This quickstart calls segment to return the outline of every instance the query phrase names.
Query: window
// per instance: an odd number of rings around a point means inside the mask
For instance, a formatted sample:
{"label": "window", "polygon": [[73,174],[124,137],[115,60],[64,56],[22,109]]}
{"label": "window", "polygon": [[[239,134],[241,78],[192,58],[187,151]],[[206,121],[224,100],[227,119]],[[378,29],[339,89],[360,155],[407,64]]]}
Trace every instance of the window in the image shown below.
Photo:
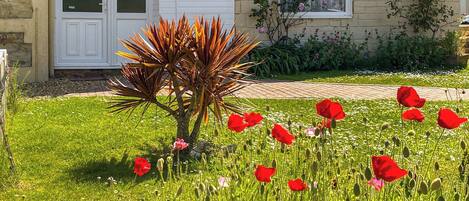
{"label": "window", "polygon": [[63,12],[102,12],[102,0],[63,0]]}
{"label": "window", "polygon": [[306,18],[352,18],[352,0],[284,0],[284,3],[281,8],[285,11],[293,11],[292,8],[298,10],[297,17]]}
{"label": "window", "polygon": [[117,0],[117,12],[120,13],[146,13],[146,0]]}

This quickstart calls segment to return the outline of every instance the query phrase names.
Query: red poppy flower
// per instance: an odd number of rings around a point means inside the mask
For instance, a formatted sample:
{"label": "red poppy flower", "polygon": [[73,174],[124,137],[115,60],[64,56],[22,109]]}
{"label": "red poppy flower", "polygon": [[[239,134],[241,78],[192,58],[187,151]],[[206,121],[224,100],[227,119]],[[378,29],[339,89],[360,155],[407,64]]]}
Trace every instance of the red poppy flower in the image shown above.
{"label": "red poppy flower", "polygon": [[400,168],[394,160],[393,160],[388,156],[372,156],[372,166],[374,174],[377,179],[381,179],[385,181],[390,182],[394,181],[406,175],[407,171],[403,169]]}
{"label": "red poppy flower", "polygon": [[275,124],[273,129],[272,130],[272,137],[276,139],[278,141],[285,144],[290,145],[295,140],[295,136],[291,135],[289,131],[284,128],[279,124]]}
{"label": "red poppy flower", "polygon": [[244,119],[247,124],[248,127],[252,127],[260,123],[263,119],[262,115],[258,113],[252,112],[250,113],[245,113],[244,115]]}
{"label": "red poppy flower", "polygon": [[331,101],[330,99],[326,99],[316,104],[316,108],[317,114],[323,117],[330,119],[340,120],[345,118],[345,116],[346,116],[340,103]]}
{"label": "red poppy flower", "polygon": [[238,133],[241,132],[248,126],[244,121],[243,117],[237,114],[231,114],[228,120],[228,128],[233,131],[238,132]]}
{"label": "red poppy flower", "polygon": [[300,179],[296,179],[294,180],[290,180],[288,183],[289,188],[293,191],[302,191],[306,189],[307,189],[307,184]]}
{"label": "red poppy flower", "polygon": [[414,108],[403,112],[402,114],[402,118],[403,120],[414,121],[423,122],[425,118],[421,111],[417,109]]}
{"label": "red poppy flower", "polygon": [[460,117],[454,112],[451,109],[441,108],[438,114],[438,123],[440,127],[448,129],[452,129],[457,128],[468,120],[469,119]]}
{"label": "red poppy flower", "polygon": [[260,182],[264,182],[267,183],[271,182],[271,177],[276,173],[276,169],[274,168],[268,168],[262,165],[258,165],[255,172],[256,179]]}
{"label": "red poppy flower", "polygon": [[138,176],[142,176],[147,173],[151,170],[151,164],[144,158],[136,158],[134,162],[134,173],[138,175]]}
{"label": "red poppy flower", "polygon": [[402,105],[406,107],[413,107],[420,108],[424,106],[426,100],[424,98],[420,98],[420,97],[417,92],[413,87],[402,86],[398,89],[397,94],[397,101]]}

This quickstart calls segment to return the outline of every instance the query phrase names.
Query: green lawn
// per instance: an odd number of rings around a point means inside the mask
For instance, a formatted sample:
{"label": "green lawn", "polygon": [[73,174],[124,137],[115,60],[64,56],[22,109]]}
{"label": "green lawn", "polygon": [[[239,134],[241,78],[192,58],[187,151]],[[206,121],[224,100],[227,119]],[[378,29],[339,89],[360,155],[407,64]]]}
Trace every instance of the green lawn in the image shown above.
{"label": "green lawn", "polygon": [[[401,167],[418,173],[418,180],[430,181],[437,177],[443,177],[442,190],[419,196],[419,200],[435,200],[440,194],[450,201],[457,191],[463,199],[467,181],[460,181],[458,168],[463,152],[458,144],[469,134],[467,126],[443,135],[438,148],[434,146],[441,130],[435,125],[438,108],[442,106],[456,107],[455,103],[443,102],[428,103],[424,108],[427,119],[421,126],[407,123],[402,127],[399,118],[400,110],[394,100],[372,101],[341,101],[348,118],[337,123],[333,136],[323,140],[304,136],[303,128],[320,119],[315,115],[314,100],[253,100],[249,101],[267,118],[262,125],[240,134],[231,133],[224,128],[215,133],[212,122],[203,127],[202,138],[212,140],[216,147],[237,144],[236,152],[226,156],[220,151],[215,151],[206,164],[201,161],[191,161],[181,168],[184,173],[180,176],[170,178],[166,169],[163,183],[154,167],[157,160],[166,153],[174,135],[174,122],[158,110],[149,111],[141,120],[138,115],[110,114],[108,108],[109,97],[69,98],[37,99],[24,101],[22,111],[13,119],[9,119],[8,130],[18,166],[18,175],[15,182],[0,189],[0,200],[129,200],[196,200],[202,200],[207,197],[211,200],[344,200],[348,197],[354,200],[402,200],[406,193],[414,198],[420,194],[409,187],[409,177],[385,186],[384,191],[376,192],[368,187],[363,175],[369,163],[371,154],[378,154],[379,150],[394,157]],[[282,152],[278,143],[266,136],[266,130],[275,122],[286,124],[291,119],[291,132],[298,136],[293,145]],[[253,175],[255,164],[270,165],[275,158],[278,170],[271,183],[265,186],[263,195],[259,192],[260,186]],[[138,156],[148,156],[153,166],[150,173],[140,178],[135,178],[131,168],[132,159]],[[287,180],[302,177],[309,184],[318,181],[318,189],[310,188],[306,193],[293,193],[288,189]],[[217,180],[220,176],[231,177],[229,188],[219,189]],[[435,171],[429,162],[430,154],[435,147],[437,151],[434,158],[438,161],[440,169]],[[469,115],[469,103],[460,103],[459,107],[462,115]],[[410,157],[406,158],[401,154],[404,147],[410,148]],[[353,192],[355,183],[360,189],[360,194],[356,197]],[[412,128],[416,131],[416,135],[409,136],[406,132]],[[107,181],[112,176],[116,183],[111,185]],[[311,165],[316,161],[318,165],[317,172]],[[390,125],[389,129],[381,130],[383,124]],[[430,132],[429,140],[424,136],[426,131]],[[368,123],[364,125],[363,117],[368,118]],[[393,143],[393,135],[400,140]],[[385,146],[385,141],[390,142],[390,146]],[[196,189],[200,197],[196,198]],[[428,170],[429,176],[423,174]],[[309,157],[306,152],[313,153]],[[322,159],[318,160],[319,153]]]}
{"label": "green lawn", "polygon": [[451,72],[423,73],[387,73],[360,71],[357,72],[353,71],[321,71],[309,73],[304,73],[293,75],[280,75],[274,79],[314,82],[339,83],[368,84],[397,85],[427,86],[436,87],[463,88],[469,88],[469,69],[459,70],[461,71]]}

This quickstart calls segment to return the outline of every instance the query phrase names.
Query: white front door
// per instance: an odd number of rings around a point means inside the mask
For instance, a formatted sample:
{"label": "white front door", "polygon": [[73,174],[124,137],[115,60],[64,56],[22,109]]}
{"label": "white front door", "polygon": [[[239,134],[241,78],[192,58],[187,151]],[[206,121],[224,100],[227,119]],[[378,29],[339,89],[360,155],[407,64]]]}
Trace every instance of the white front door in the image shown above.
{"label": "white front door", "polygon": [[116,56],[115,52],[123,49],[118,40],[127,39],[129,35],[140,32],[140,30],[150,19],[151,4],[152,0],[56,0],[56,12],[55,63],[56,69],[95,69],[118,68],[123,61]]}

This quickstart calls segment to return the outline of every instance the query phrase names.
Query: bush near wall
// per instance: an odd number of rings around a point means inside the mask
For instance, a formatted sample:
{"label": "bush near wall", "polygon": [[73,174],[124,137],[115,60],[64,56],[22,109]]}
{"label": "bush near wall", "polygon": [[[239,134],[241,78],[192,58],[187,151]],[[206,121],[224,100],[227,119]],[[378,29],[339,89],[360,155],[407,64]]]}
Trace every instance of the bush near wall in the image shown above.
{"label": "bush near wall", "polygon": [[352,34],[336,32],[330,35],[323,35],[320,37],[316,34],[310,37],[307,42],[301,44],[297,43],[277,44],[258,48],[252,51],[248,58],[252,61],[259,62],[260,64],[252,68],[251,72],[261,77],[271,77],[277,74],[293,74],[303,72],[309,72],[321,70],[365,70],[388,71],[404,71],[408,72],[419,71],[425,71],[448,70],[461,68],[454,62],[457,48],[457,36],[455,32],[448,32],[444,37],[436,38],[420,35],[413,36],[400,33],[395,35],[383,37],[378,37],[380,42],[377,48],[369,51],[367,40],[362,43],[357,43],[352,40]]}

